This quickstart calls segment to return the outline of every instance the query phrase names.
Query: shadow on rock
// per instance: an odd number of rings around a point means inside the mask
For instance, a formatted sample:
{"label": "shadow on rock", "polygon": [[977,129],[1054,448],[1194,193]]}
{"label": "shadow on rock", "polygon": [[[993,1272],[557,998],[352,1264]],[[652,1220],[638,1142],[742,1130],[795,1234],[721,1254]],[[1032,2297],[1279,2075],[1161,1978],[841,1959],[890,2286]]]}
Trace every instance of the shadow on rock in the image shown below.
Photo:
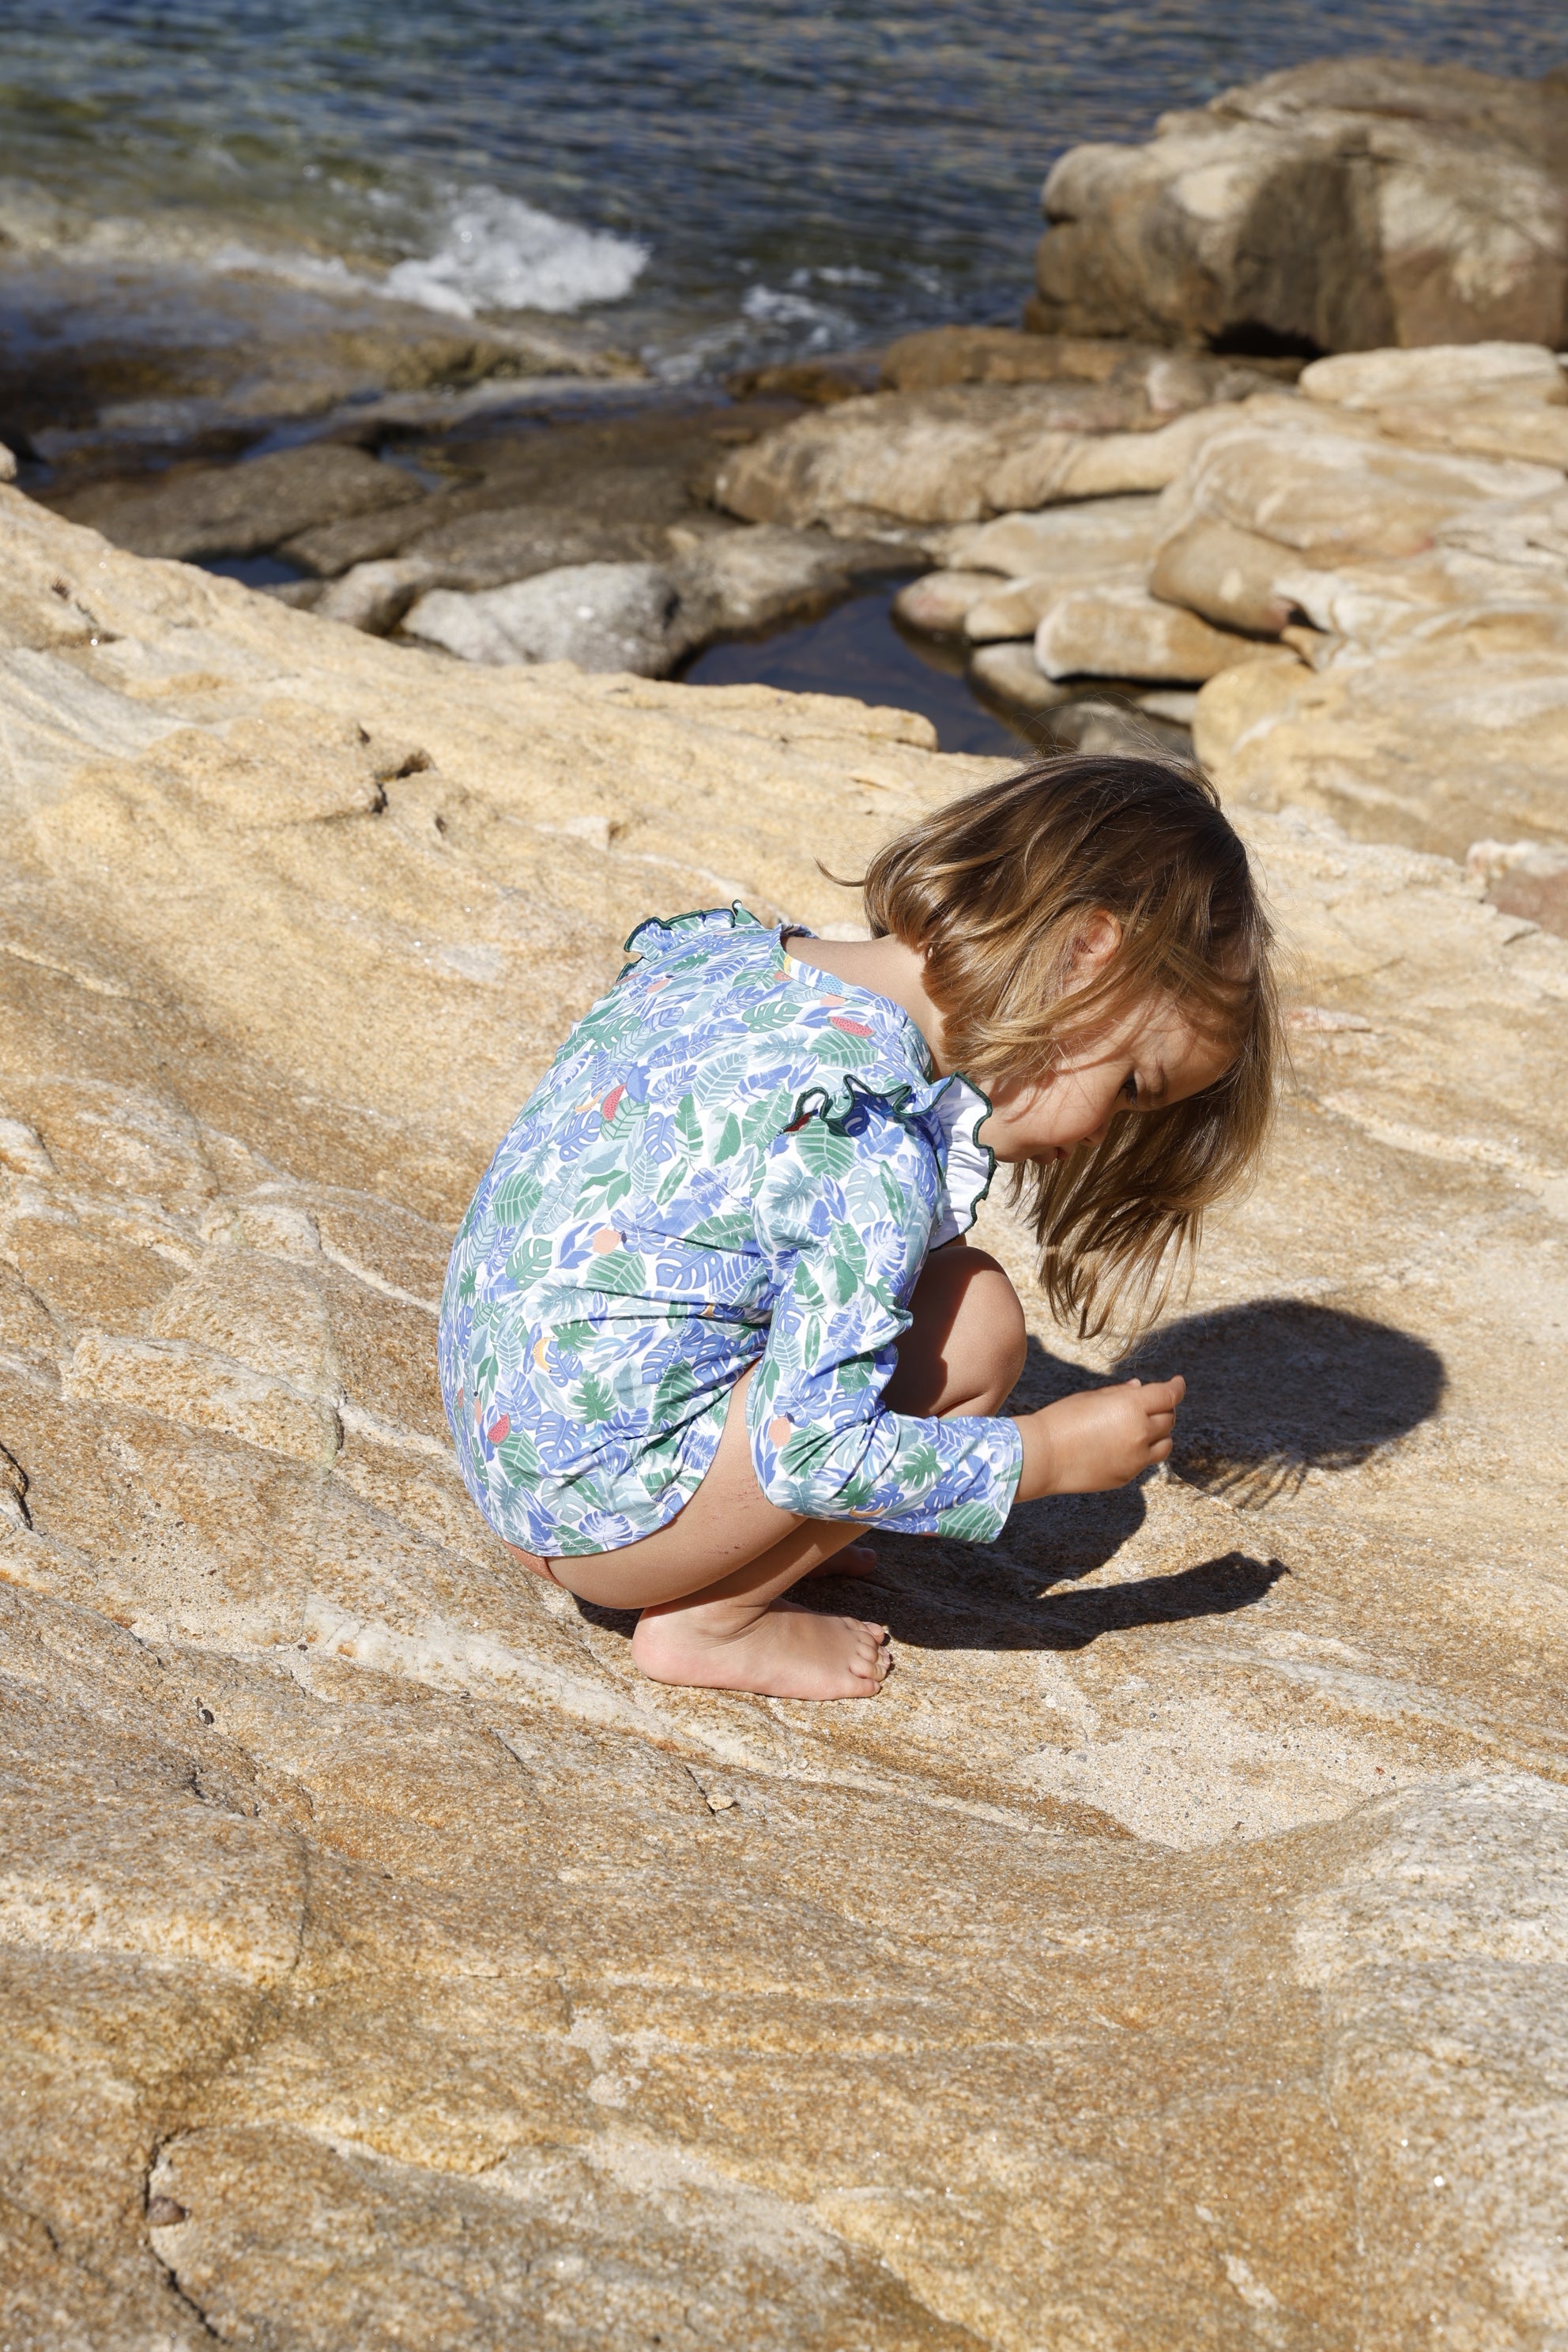
{"label": "shadow on rock", "polygon": [[1259,1507],[1282,1493],[1296,1491],[1310,1470],[1347,1471],[1358,1466],[1434,1415],[1445,1392],[1446,1374],[1441,1358],[1426,1343],[1394,1328],[1337,1309],[1289,1299],[1266,1299],[1178,1321],[1152,1335],[1121,1368],[1121,1374],[1159,1379],[1180,1371],[1188,1382],[1172,1467],[1177,1476],[1240,1507]]}

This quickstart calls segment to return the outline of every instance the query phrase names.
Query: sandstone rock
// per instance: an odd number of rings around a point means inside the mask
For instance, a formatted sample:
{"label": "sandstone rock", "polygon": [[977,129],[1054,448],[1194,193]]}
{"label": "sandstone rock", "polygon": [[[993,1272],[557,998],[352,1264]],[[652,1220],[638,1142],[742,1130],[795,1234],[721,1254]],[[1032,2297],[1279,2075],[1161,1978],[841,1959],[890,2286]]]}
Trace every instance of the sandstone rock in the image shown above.
{"label": "sandstone rock", "polygon": [[1560,614],[1554,642],[1520,625],[1509,613],[1458,610],[1443,627],[1414,635],[1376,656],[1337,659],[1317,673],[1291,664],[1236,670],[1205,687],[1194,733],[1197,754],[1229,797],[1245,805],[1321,808],[1361,837],[1432,845],[1460,860],[1477,838],[1500,833],[1568,843],[1568,611]]}
{"label": "sandstone rock", "polygon": [[981,525],[962,527],[946,535],[940,544],[944,562],[957,568],[1023,577],[1054,570],[1069,574],[1076,569],[1146,563],[1152,554],[1158,535],[1159,501],[1152,496],[1107,497],[1038,512],[1005,513]]}
{"label": "sandstone rock", "polygon": [[1299,67],[1220,95],[1202,112],[1163,116],[1146,147],[1084,146],[1068,151],[1051,172],[1043,198],[1049,226],[1038,250],[1036,320],[1049,331],[1339,351],[1508,338],[1555,347],[1568,339],[1567,92],[1554,80],[1533,84],[1394,58],[1371,57]]}
{"label": "sandstone rock", "polygon": [[385,635],[397,625],[424,588],[431,584],[436,571],[427,559],[416,557],[358,563],[339,577],[316,585],[310,607],[320,618],[337,621],[374,635]]}
{"label": "sandstone rock", "polygon": [[421,491],[405,472],[379,463],[358,449],[330,444],[315,444],[267,456],[242,466],[195,469],[153,488],[138,488],[112,482],[76,493],[59,501],[58,511],[100,529],[117,544],[142,554],[189,558],[218,553],[246,553],[276,546],[310,526],[418,501]]}
{"label": "sandstone rock", "polygon": [[863,395],[881,388],[882,375],[879,354],[849,352],[799,358],[735,373],[725,379],[725,387],[737,401],[761,396],[795,400],[808,405],[831,405],[844,399]]}
{"label": "sandstone rock", "polygon": [[[894,612],[913,628],[933,635],[955,635],[963,632],[967,613],[975,603],[995,592],[1002,584],[1001,576],[994,571],[953,569],[932,572],[903,586],[894,597]],[[1005,635],[1025,635],[1024,631],[999,633]]]}
{"label": "sandstone rock", "polygon": [[1562,475],[1548,467],[1407,448],[1384,437],[1373,419],[1309,401],[1267,397],[1208,415],[1207,426],[1165,505],[1163,535],[1171,535],[1199,515],[1265,536],[1318,563],[1416,554],[1447,525],[1561,492]]}
{"label": "sandstone rock", "polygon": [[1112,382],[1142,388],[1153,416],[1167,419],[1215,402],[1237,399],[1269,387],[1268,377],[1243,362],[1127,343],[1126,340],[1048,336],[1000,328],[959,326],[926,330],[898,339],[881,355],[881,386],[897,391],[920,391],[956,383]]}
{"label": "sandstone rock", "polygon": [[[1172,1470],[1135,1489],[1026,1508],[987,1550],[880,1538],[877,1608],[893,1628],[899,1673],[864,1711],[650,1687],[628,1666],[626,1625],[525,1577],[474,1516],[451,1468],[430,1360],[449,1234],[492,1147],[640,916],[737,897],[821,929],[855,910],[833,883],[908,816],[998,769],[935,754],[925,721],[837,698],[449,663],[284,609],[225,580],[136,558],[0,491],[1,619],[70,600],[99,640],[10,649],[32,715],[7,737],[0,971],[0,1663],[8,1757],[0,1932],[5,2335],[114,2352],[252,2337],[332,2351],[366,2343],[840,2347],[1357,2345],[1368,2332],[1535,2350],[1556,2324],[1563,2143],[1563,1537],[1568,946],[1484,904],[1480,881],[1426,854],[1355,843],[1312,814],[1243,812],[1291,947],[1297,1073],[1260,1186],[1206,1234],[1197,1285],[1136,1360],[1192,1381]],[[982,1237],[1017,1270],[1034,1339],[1021,1403],[1111,1366],[1052,1326],[1029,1276],[1029,1236],[999,1194]]]}
{"label": "sandstone rock", "polygon": [[686,642],[679,625],[680,593],[674,578],[651,564],[603,564],[564,567],[503,588],[468,594],[444,590],[427,592],[405,616],[405,634],[474,662],[510,664],[571,660],[586,669],[659,676],[673,666]]}
{"label": "sandstone rock", "polygon": [[[705,534],[679,554],[670,570],[681,599],[681,631],[689,645],[720,634],[752,632],[824,604],[848,587],[858,575],[885,571],[900,551],[879,541],[844,541],[821,532],[797,532],[761,526]],[[681,533],[671,531],[671,544],[681,545]]]}
{"label": "sandstone rock", "polygon": [[804,528],[818,522],[841,534],[898,530],[913,538],[921,525],[966,522],[1012,509],[1162,488],[1173,479],[1199,442],[1229,410],[1207,408],[1160,426],[1144,395],[1105,385],[964,383],[922,393],[880,394],[803,416],[739,453],[717,476],[714,493],[721,505],[744,519]]}
{"label": "sandstone rock", "polygon": [[1050,709],[1068,698],[1068,689],[1047,677],[1037,660],[1032,641],[1007,641],[982,646],[971,656],[966,673],[980,692],[1015,709],[1031,712]]}
{"label": "sandstone rock", "polygon": [[1189,683],[1215,677],[1222,670],[1258,659],[1263,650],[1249,639],[1219,630],[1180,607],[1161,602],[1135,581],[1072,588],[1054,596],[1035,635],[1035,656],[1045,676],[1057,679],[1080,675]]}
{"label": "sandstone rock", "polygon": [[0,482],[12,482],[16,478],[17,466],[16,457],[10,448],[0,443]]}
{"label": "sandstone rock", "polygon": [[1160,545],[1148,574],[1148,584],[1155,596],[1185,607],[1222,627],[1277,637],[1303,609],[1292,587],[1304,565],[1296,551],[1284,549],[1279,541],[1202,516],[1183,525]]}
{"label": "sandstone rock", "polygon": [[1427,400],[1467,401],[1501,391],[1527,402],[1562,405],[1568,397],[1568,379],[1555,353],[1542,345],[1516,341],[1485,341],[1408,350],[1388,349],[1344,353],[1312,362],[1299,377],[1299,390],[1310,398],[1352,409],[1373,409]]}

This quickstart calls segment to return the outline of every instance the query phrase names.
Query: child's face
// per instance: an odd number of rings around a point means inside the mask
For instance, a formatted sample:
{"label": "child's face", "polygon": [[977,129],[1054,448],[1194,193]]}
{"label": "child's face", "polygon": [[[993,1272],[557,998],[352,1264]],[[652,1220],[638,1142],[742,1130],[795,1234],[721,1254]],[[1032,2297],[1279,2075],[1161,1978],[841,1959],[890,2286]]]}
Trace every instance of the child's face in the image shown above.
{"label": "child's face", "polygon": [[1002,1164],[1065,1159],[1080,1147],[1100,1145],[1118,1116],[1163,1110],[1200,1091],[1222,1076],[1232,1057],[1229,1048],[1195,1029],[1170,999],[1147,1001],[1069,1051],[1043,1082],[1001,1085],[994,1090],[993,1113],[979,1129],[978,1139],[991,1148]]}

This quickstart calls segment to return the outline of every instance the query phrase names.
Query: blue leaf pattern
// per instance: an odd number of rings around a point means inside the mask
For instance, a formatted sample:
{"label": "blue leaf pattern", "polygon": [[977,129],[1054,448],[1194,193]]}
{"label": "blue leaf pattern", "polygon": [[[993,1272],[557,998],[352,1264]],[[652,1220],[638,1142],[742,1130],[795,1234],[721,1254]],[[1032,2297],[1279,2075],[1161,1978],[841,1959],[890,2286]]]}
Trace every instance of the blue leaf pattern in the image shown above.
{"label": "blue leaf pattern", "polygon": [[991,1162],[972,1137],[988,1106],[962,1078],[934,1079],[921,1035],[900,1007],[785,957],[783,936],[736,907],[642,924],[626,944],[637,958],[573,1032],[495,1156],[457,1235],[438,1326],[441,1383],[466,1486],[505,1540],[555,1558],[620,1549],[668,1523],[692,1496],[714,1456],[734,1381],[760,1363],[748,1397],[748,1434],[762,1491],[789,1511],[992,1541],[1006,1520],[1022,1464],[1017,1425],[1005,1418],[918,1419],[889,1412],[881,1399],[929,1248],[971,1223]]}

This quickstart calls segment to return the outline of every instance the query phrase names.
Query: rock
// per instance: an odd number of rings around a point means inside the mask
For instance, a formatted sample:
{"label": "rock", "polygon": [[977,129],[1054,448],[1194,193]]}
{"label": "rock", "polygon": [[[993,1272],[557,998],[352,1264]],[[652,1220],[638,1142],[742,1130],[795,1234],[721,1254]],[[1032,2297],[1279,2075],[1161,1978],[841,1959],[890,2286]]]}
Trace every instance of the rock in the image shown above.
{"label": "rock", "polygon": [[1204,687],[1194,729],[1196,754],[1230,798],[1249,807],[1302,806],[1324,811],[1359,836],[1435,847],[1461,861],[1472,841],[1501,832],[1568,845],[1568,613],[1562,614],[1554,641],[1531,633],[1505,610],[1455,613],[1447,627],[1413,636],[1371,656],[1364,650],[1314,671],[1291,663],[1236,669]]}
{"label": "rock", "polygon": [[395,628],[437,573],[428,560],[417,557],[359,563],[337,579],[311,583],[311,608],[320,618],[336,621],[374,635],[384,635]]}
{"label": "rock", "polygon": [[1487,884],[1489,901],[1505,914],[1518,916],[1563,936],[1568,936],[1568,845],[1523,841],[1508,844],[1486,840],[1471,844],[1466,857],[1466,869]]}
{"label": "rock", "polygon": [[1505,393],[1531,403],[1562,405],[1568,398],[1568,379],[1555,353],[1543,346],[1516,341],[1487,341],[1410,350],[1379,350],[1350,352],[1315,362],[1301,372],[1298,388],[1310,398],[1355,411],[1423,401],[1466,402],[1489,394]]}
{"label": "rock", "polygon": [[882,376],[879,356],[873,352],[851,352],[802,358],[735,373],[725,378],[725,387],[739,402],[763,397],[797,401],[808,406],[831,404],[881,389]]}
{"label": "rock", "polygon": [[[801,533],[761,526],[695,536],[669,568],[680,596],[682,634],[689,646],[721,634],[742,634],[826,606],[862,575],[885,572],[901,551],[879,541],[844,541],[821,532]],[[684,535],[672,529],[670,541],[679,549]]]}
{"label": "rock", "polygon": [[1201,112],[1164,115],[1147,146],[1080,145],[1061,157],[1046,183],[1034,320],[1067,335],[1127,335],[1260,350],[1354,352],[1383,345],[1474,343],[1501,338],[1557,347],[1568,340],[1568,89],[1552,79],[1537,84],[1379,56],[1304,65],[1224,92]]}
{"label": "rock", "polygon": [[[491,1149],[641,917],[724,898],[825,929],[857,911],[841,887],[891,829],[1003,767],[936,754],[926,721],[841,698],[451,663],[286,609],[228,581],[135,558],[0,490],[0,621],[7,724],[0,938],[0,1684],[6,1738],[0,2122],[8,2196],[0,2334],[47,2346],[643,2343],[928,2352],[1062,2342],[1142,2352],[1237,2345],[1427,2341],[1538,2347],[1554,2323],[1563,2172],[1563,1573],[1568,946],[1493,909],[1458,866],[1348,837],[1311,813],[1241,811],[1290,945],[1296,1071],[1258,1189],[1207,1231],[1195,1284],[1134,1361],[1191,1382],[1172,1467],[1142,1486],[1024,1508],[991,1549],[879,1538],[878,1596],[900,1663],[874,1706],[815,1709],[640,1682],[620,1619],[578,1610],[489,1537],[457,1482],[432,1372],[433,1315],[452,1232]],[[997,1188],[981,1237],[1017,1271],[1033,1339],[1021,1406],[1113,1367],[1053,1325],[1031,1277],[1032,1237]],[[1451,704],[1489,675],[1472,647],[1449,660]],[[32,642],[52,604],[78,634]]]}
{"label": "rock", "polygon": [[1067,700],[1068,690],[1046,676],[1037,660],[1032,641],[986,644],[972,654],[966,672],[972,683],[982,695],[1025,712],[1044,711]]}
{"label": "rock", "polygon": [[1186,608],[1222,627],[1277,638],[1303,609],[1294,590],[1302,561],[1274,539],[1202,516],[1183,525],[1160,545],[1147,578],[1153,595]]}
{"label": "rock", "polygon": [[897,391],[921,391],[954,383],[1112,382],[1142,390],[1153,416],[1164,420],[1218,401],[1235,400],[1270,387],[1268,377],[1245,363],[1194,352],[1175,353],[1154,345],[1140,346],[1121,340],[1042,335],[999,328],[957,326],[931,329],[902,337],[889,346],[881,358],[881,386]]}
{"label": "rock", "polygon": [[1313,402],[1269,396],[1208,415],[1205,431],[1166,502],[1163,536],[1173,535],[1199,515],[1259,534],[1318,564],[1417,554],[1447,526],[1558,493],[1563,485],[1561,473],[1546,467],[1406,447],[1384,437],[1373,419]]}
{"label": "rock", "polygon": [[960,527],[940,542],[944,562],[963,569],[1025,577],[1056,570],[1067,576],[1082,568],[1144,564],[1152,558],[1159,530],[1159,503],[1153,496],[1106,497],[1038,512],[1005,513],[981,525]]}
{"label": "rock", "polygon": [[17,472],[17,461],[12,450],[4,444],[0,444],[0,482],[14,482]]}
{"label": "rock", "polygon": [[504,664],[573,661],[584,669],[658,677],[670,669],[688,643],[680,625],[680,591],[671,574],[649,564],[595,563],[561,568],[502,588],[468,593],[438,589],[421,595],[403,621],[405,635],[474,663]]}
{"label": "rock", "polygon": [[1205,409],[1160,427],[1144,394],[1107,384],[980,384],[950,385],[931,392],[880,394],[804,415],[741,452],[720,471],[713,488],[719,503],[743,519],[804,528],[819,523],[842,535],[896,531],[916,540],[924,525],[969,522],[1016,508],[1163,488],[1181,469],[1197,442],[1231,411]]}
{"label": "rock", "polygon": [[191,559],[220,553],[247,553],[275,547],[308,526],[416,502],[421,490],[405,471],[378,462],[356,448],[318,443],[273,454],[239,466],[195,468],[153,488],[137,488],[111,481],[58,500],[57,510],[102,530],[114,543],[142,554]]}
{"label": "rock", "polygon": [[[897,616],[913,628],[933,635],[963,634],[967,614],[977,602],[994,593],[1004,583],[995,571],[952,569],[930,572],[899,589],[892,604]],[[1022,630],[997,634],[1023,635]]]}
{"label": "rock", "polygon": [[1218,630],[1181,607],[1161,602],[1135,581],[1068,589],[1051,601],[1035,635],[1035,656],[1046,677],[1058,679],[1079,675],[1188,684],[1206,679],[1239,664],[1279,657],[1249,639]]}
{"label": "rock", "polygon": [[413,505],[307,530],[283,550],[290,560],[324,575],[337,575],[361,562],[419,556],[431,565],[431,585],[468,590],[502,586],[547,570],[590,562],[672,562],[698,539],[731,529],[708,504],[711,478],[734,445],[728,436],[761,434],[794,412],[778,401],[690,409],[624,402],[581,423],[542,430],[500,420],[486,432],[468,431],[458,459],[435,438],[426,454],[447,483]]}

